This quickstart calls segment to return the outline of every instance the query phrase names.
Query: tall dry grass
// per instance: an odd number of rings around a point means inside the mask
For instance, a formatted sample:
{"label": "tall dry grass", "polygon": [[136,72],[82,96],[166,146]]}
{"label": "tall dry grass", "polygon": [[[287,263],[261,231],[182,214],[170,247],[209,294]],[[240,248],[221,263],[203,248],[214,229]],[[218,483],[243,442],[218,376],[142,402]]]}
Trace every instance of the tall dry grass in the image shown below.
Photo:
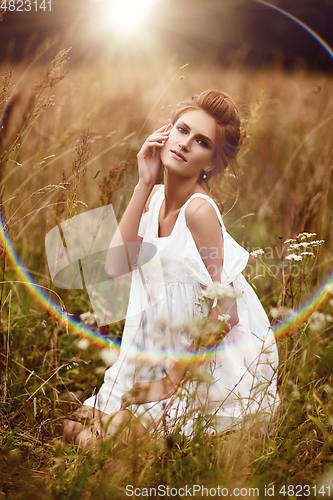
{"label": "tall dry grass", "polygon": [[[1,135],[1,170],[0,191],[3,217],[13,245],[21,261],[39,285],[53,289],[46,262],[44,242],[46,233],[63,219],[111,202],[120,217],[136,180],[136,155],[146,135],[168,120],[172,106],[189,95],[210,88],[220,88],[231,94],[238,104],[248,136],[235,177],[229,172],[221,188],[226,224],[233,236],[250,251],[259,247],[265,250],[264,261],[270,272],[253,258],[246,272],[269,313],[270,307],[297,305],[291,291],[298,285],[297,301],[303,300],[332,270],[332,180],[333,106],[332,79],[322,74],[308,74],[301,70],[285,73],[279,68],[258,72],[239,67],[227,68],[203,63],[180,68],[182,62],[171,59],[157,61],[152,65],[105,65],[100,60],[90,65],[65,63],[55,78],[69,74],[50,85],[48,64],[32,66],[26,73],[26,61],[15,66],[11,76],[2,64],[5,101]],[[179,488],[187,484],[203,484],[208,487],[256,487],[260,493],[248,494],[248,498],[264,497],[264,485],[279,488],[286,484],[315,486],[332,462],[332,426],[331,323],[332,305],[325,305],[321,326],[305,323],[279,344],[281,362],[279,383],[282,402],[273,433],[260,438],[255,434],[239,431],[212,439],[199,433],[190,441],[177,434],[166,441],[148,442],[143,446],[114,454],[104,446],[95,456],[71,448],[61,449],[59,440],[62,419],[97,387],[104,368],[97,348],[79,349],[75,335],[69,334],[35,303],[16,279],[15,271],[3,252],[1,270],[1,330],[2,336],[1,379],[1,498],[126,498],[126,483],[142,488],[164,484]],[[281,253],[284,241],[304,231],[316,233],[325,243],[298,282],[283,274]],[[57,290],[70,313],[78,315],[91,309],[86,292]],[[119,335],[122,329],[121,324],[110,327],[110,332]],[[37,82],[45,86],[36,104]]]}

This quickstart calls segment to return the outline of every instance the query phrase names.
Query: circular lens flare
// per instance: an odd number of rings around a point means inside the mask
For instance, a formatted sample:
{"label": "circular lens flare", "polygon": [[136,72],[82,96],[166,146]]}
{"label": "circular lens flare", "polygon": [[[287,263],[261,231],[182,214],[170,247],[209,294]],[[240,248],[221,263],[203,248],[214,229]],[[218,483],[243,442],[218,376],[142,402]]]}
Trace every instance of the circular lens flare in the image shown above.
{"label": "circular lens flare", "polygon": [[112,25],[117,31],[129,33],[136,31],[142,28],[146,19],[147,19],[154,5],[159,0],[112,0],[109,13],[110,18],[109,20]]}
{"label": "circular lens flare", "polygon": [[[54,317],[60,324],[80,337],[89,339],[93,343],[101,347],[112,347],[119,349],[118,345],[110,343],[110,339],[102,335],[99,331],[92,328],[72,316],[68,316],[63,306],[59,307],[50,297],[50,292],[55,293],[51,290],[46,290],[35,282],[20,260],[11,242],[2,214],[0,209],[0,245],[3,249],[5,255],[19,279],[18,283],[23,284],[31,295],[41,307]],[[284,320],[278,325],[272,327],[277,341],[293,334],[298,327],[305,323],[314,311],[319,310],[333,297],[333,270],[324,283],[289,317]],[[124,9],[119,9],[119,15],[114,18],[120,20],[120,24],[133,18],[137,6],[144,6],[135,22],[139,24],[149,15],[151,7],[159,0],[117,0],[112,3],[120,3],[128,8],[135,7],[132,13],[126,12],[123,20]],[[263,0],[253,0],[278,11],[287,16],[301,26],[323,46],[333,60],[333,50],[319,35],[298,19],[287,12]],[[0,128],[10,102],[9,100],[0,117]],[[200,360],[200,354],[188,353],[187,355],[192,357],[193,361]],[[141,352],[142,358],[152,354]],[[28,67],[28,71],[38,59]],[[165,353],[161,352],[161,356],[165,357]],[[157,358],[160,353],[156,353]]]}

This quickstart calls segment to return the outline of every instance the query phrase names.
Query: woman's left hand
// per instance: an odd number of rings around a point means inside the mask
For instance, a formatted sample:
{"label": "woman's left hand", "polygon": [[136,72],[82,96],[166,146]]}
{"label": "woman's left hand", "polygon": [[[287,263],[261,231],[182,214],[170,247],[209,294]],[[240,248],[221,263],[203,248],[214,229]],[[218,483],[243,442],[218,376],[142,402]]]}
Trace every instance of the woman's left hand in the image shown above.
{"label": "woman's left hand", "polygon": [[175,391],[176,387],[172,387],[171,383],[169,382],[167,378],[163,378],[163,379],[155,381],[149,382],[138,382],[134,384],[133,388],[122,396],[121,410],[125,409],[129,406],[133,404],[141,404],[149,402],[159,401],[167,398],[171,396]]}

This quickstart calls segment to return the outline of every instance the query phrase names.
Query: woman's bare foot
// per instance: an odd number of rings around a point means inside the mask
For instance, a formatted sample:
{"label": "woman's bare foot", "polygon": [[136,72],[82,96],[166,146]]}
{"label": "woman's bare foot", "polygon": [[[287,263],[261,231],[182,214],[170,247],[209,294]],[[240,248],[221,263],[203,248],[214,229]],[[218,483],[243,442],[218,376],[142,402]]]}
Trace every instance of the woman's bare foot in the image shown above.
{"label": "woman's bare foot", "polygon": [[67,419],[64,421],[62,429],[62,439],[63,443],[71,442],[84,449],[90,448],[95,449],[103,442],[109,440],[114,436],[119,434],[119,444],[128,443],[135,443],[147,433],[147,430],[131,412],[127,410],[121,410],[111,415],[105,413],[90,407],[83,406],[71,416],[76,420]]}
{"label": "woman's bare foot", "polygon": [[83,405],[71,415],[69,419],[65,419],[62,425],[62,442],[67,443],[71,442],[75,443],[76,436],[84,429],[87,424],[96,419],[104,416],[108,416],[107,414],[96,409],[95,408]]}

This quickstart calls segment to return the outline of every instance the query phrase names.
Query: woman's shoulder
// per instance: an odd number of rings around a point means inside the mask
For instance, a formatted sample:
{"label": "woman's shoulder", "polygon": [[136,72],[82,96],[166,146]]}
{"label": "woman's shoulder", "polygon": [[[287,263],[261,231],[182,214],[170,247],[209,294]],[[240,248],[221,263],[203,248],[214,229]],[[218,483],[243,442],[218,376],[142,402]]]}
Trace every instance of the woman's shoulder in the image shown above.
{"label": "woman's shoulder", "polygon": [[201,224],[211,220],[218,222],[220,224],[219,218],[220,220],[221,215],[217,206],[212,198],[202,189],[195,192],[191,197],[185,208],[185,213],[186,221],[192,223],[197,222]]}
{"label": "woman's shoulder", "polygon": [[150,203],[153,197],[158,190],[160,188],[164,185],[162,184],[156,184],[153,188],[149,196],[145,205],[144,212],[142,213],[144,213],[148,212]]}
{"label": "woman's shoulder", "polygon": [[208,246],[215,244],[222,241],[221,224],[217,213],[218,209],[214,202],[206,193],[198,192],[199,196],[195,196],[190,200],[185,209],[185,214],[186,224],[197,244],[199,243]]}

